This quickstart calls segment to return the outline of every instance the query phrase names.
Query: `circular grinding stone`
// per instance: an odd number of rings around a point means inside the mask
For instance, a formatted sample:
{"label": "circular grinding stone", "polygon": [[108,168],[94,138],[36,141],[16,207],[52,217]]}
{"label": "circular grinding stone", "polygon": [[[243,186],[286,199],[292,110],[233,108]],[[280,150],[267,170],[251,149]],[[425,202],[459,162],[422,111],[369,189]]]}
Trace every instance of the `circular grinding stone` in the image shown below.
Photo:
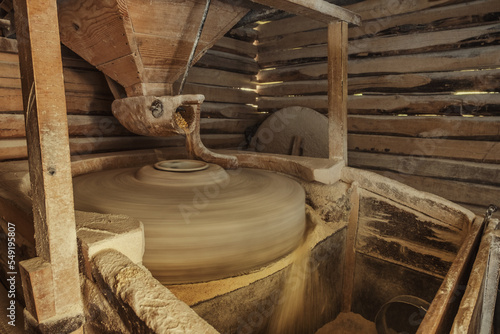
{"label": "circular grinding stone", "polygon": [[328,158],[328,119],[327,117],[312,109],[304,107],[295,106],[284,108],[272,114],[261,124],[250,142],[250,148],[256,151],[266,153],[284,154],[286,155],[291,154],[293,143],[295,138],[300,138],[302,155],[310,157]]}
{"label": "circular grinding stone", "polygon": [[288,177],[267,171],[248,169],[227,171],[216,165],[211,164],[204,170],[182,173],[158,170],[151,166],[110,170],[74,177],[75,206],[76,210],[104,213],[123,214],[139,219],[144,224],[145,236],[145,251],[143,263],[161,283],[168,284],[208,281],[237,275],[256,269],[289,253],[298,246],[305,230],[305,193],[300,185]]}

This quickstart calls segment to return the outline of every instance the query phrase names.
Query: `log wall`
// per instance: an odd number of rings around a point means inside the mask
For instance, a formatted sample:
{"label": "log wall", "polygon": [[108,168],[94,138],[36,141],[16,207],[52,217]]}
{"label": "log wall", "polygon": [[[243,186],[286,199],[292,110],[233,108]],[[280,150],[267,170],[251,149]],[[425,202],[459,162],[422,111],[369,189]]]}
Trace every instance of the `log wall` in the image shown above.
{"label": "log wall", "polygon": [[[255,76],[259,70],[255,60],[257,48],[253,43],[257,33],[251,28],[241,27],[230,32],[202,57],[190,71],[183,93],[200,93],[206,96],[205,102],[202,106],[202,139],[209,148],[235,148],[245,143],[244,133],[247,128],[256,125],[263,116],[256,111]],[[79,155],[106,152],[184,145],[184,139],[180,137],[170,137],[165,139],[137,136],[127,131],[111,114],[111,105],[113,98],[104,75],[63,45],[62,49],[71,152],[74,160]],[[17,40],[0,36],[0,161],[26,159],[27,157],[19,63],[17,51]]]}
{"label": "log wall", "polygon": [[[459,1],[443,0],[390,1],[364,0],[345,7],[360,13],[363,19],[362,26],[349,28],[349,110],[348,125],[349,165],[375,171],[422,190],[428,191],[484,212],[479,208],[500,201],[500,2],[496,0]],[[292,17],[274,21],[258,27],[258,61],[261,68],[258,77],[259,110],[272,112],[288,106],[298,105],[315,109],[323,113],[327,112],[327,32],[324,24],[300,17]]]}

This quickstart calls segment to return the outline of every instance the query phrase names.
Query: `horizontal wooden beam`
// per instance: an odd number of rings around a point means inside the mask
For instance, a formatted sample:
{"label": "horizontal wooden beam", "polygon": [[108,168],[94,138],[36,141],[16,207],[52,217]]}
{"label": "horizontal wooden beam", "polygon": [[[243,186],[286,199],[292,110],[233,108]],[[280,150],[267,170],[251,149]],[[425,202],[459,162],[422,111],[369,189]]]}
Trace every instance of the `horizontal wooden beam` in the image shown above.
{"label": "horizontal wooden beam", "polygon": [[466,117],[456,116],[440,117],[408,116],[404,117],[376,115],[377,116],[351,115],[348,117],[349,133],[366,134],[391,135],[424,138],[464,138],[496,140],[500,140],[500,117]]}
{"label": "horizontal wooden beam", "polygon": [[462,140],[416,138],[385,136],[350,134],[348,143],[350,151],[381,153],[411,156],[418,156],[437,157],[464,160],[493,163],[500,163],[500,142],[494,141],[478,141]]}
{"label": "horizontal wooden beam", "polygon": [[[349,78],[348,83],[349,94],[370,93],[448,93],[460,91],[491,92],[500,91],[498,83],[500,80],[500,70],[496,69],[492,70],[419,73],[384,75],[378,75],[354,77]],[[304,95],[323,94],[327,93],[327,79],[318,79],[316,80],[308,80],[281,82],[259,85],[257,88],[259,95],[266,96]]]}
{"label": "horizontal wooden beam", "polygon": [[[450,51],[425,53],[421,54],[388,56],[386,57],[373,57],[365,59],[355,59],[349,61],[349,74],[366,74],[370,73],[377,74],[433,72],[446,70],[453,71],[487,69],[493,69],[498,67],[498,46],[487,46],[487,47],[463,49]],[[325,55],[324,61],[307,64],[285,65],[267,70],[261,71],[258,76],[259,82],[293,81],[296,80],[307,80],[315,78],[326,78],[327,68]]]}
{"label": "horizontal wooden beam", "polygon": [[464,182],[412,175],[396,173],[387,171],[371,170],[373,172],[400,182],[419,190],[435,194],[454,202],[470,204],[478,206],[486,206],[497,201],[500,196],[500,187],[475,183]]}
{"label": "horizontal wooden beam", "polygon": [[[180,136],[161,138],[135,136],[131,137],[98,137],[70,138],[69,142],[72,156],[99,152],[107,152],[131,150],[164,147],[181,147],[185,145],[185,138]],[[204,144],[210,148],[236,148],[246,143],[244,135],[240,134],[204,134],[201,137]],[[27,159],[27,152],[26,139],[5,139],[0,141],[0,160]]]}
{"label": "horizontal wooden beam", "polygon": [[[497,115],[500,108],[500,94],[496,94],[436,95],[411,95],[396,94],[392,95],[377,95],[349,96],[348,105],[348,110],[350,114],[362,114],[367,115],[371,114],[410,115],[421,115],[425,114],[434,115],[444,115],[448,116],[459,115]],[[299,106],[308,107],[323,112],[327,109],[327,95],[319,95],[309,96],[305,96],[263,97],[259,97],[258,104],[260,110],[276,110],[291,106]]]}
{"label": "horizontal wooden beam", "polygon": [[409,175],[448,179],[465,182],[487,184],[496,186],[500,186],[500,166],[497,164],[493,164],[434,158],[413,156],[406,156],[377,153],[357,152],[351,151],[349,154],[349,165],[358,168],[383,170],[391,172],[403,173]]}
{"label": "horizontal wooden beam", "polygon": [[357,25],[360,25],[361,21],[361,17],[357,14],[351,11],[322,0],[251,0],[254,2],[280,9],[293,14],[304,16],[323,22],[328,23],[334,21],[343,21]]}

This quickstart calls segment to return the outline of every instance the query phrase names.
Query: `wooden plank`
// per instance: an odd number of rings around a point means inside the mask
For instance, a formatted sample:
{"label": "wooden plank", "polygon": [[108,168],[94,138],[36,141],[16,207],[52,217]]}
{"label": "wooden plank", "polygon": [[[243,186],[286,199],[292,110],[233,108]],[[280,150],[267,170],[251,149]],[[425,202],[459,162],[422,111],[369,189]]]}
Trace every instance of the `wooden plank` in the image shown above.
{"label": "wooden plank", "polygon": [[257,26],[259,45],[261,42],[265,42],[271,39],[274,40],[279,36],[298,33],[318,29],[326,28],[328,26],[325,23],[302,16],[293,16],[293,17],[272,21],[268,23]]}
{"label": "wooden plank", "polygon": [[242,73],[257,74],[259,70],[259,67],[255,59],[248,57],[240,56],[218,51],[213,50],[209,50],[196,64],[200,67],[204,67],[215,68],[225,70],[232,70],[235,72]]}
{"label": "wooden plank", "polygon": [[16,53],[18,52],[17,47],[17,40],[4,37],[0,37],[0,52],[12,53]]}
{"label": "wooden plank", "polygon": [[[76,94],[69,91],[66,95],[66,100],[67,112],[71,114],[111,114],[111,106],[112,100],[108,98],[104,98],[101,96],[89,94]],[[20,90],[14,89],[5,90],[0,88],[0,112],[22,112],[23,110],[22,95]]]}
{"label": "wooden plank", "polygon": [[[279,82],[267,84],[261,84],[256,87],[259,96],[276,96],[299,95],[313,95],[326,94],[328,91],[328,80],[320,79],[322,80],[293,81],[289,82]],[[349,82],[353,79],[349,79],[348,83]]]}
{"label": "wooden plank", "polygon": [[[500,81],[500,70],[495,69],[491,70],[469,71],[420,73],[393,75],[369,76],[355,77],[349,78],[349,93],[353,94],[369,92],[394,93],[411,93],[415,92],[426,93],[453,92],[462,91],[491,92],[499,92],[500,88],[498,84]],[[292,88],[298,89],[297,86]]]}
{"label": "wooden plank", "polygon": [[[383,114],[422,115],[426,114],[435,115],[498,115],[498,110],[500,110],[500,94],[469,94],[465,95],[377,95],[349,96],[348,101],[348,109],[350,114]],[[290,106],[300,106],[307,107],[321,111],[325,111],[328,106],[327,96],[319,95],[309,96],[265,97],[259,97],[258,102],[259,108],[263,110],[275,110]]]}
{"label": "wooden plank", "polygon": [[131,20],[127,12],[127,6],[124,2],[116,1],[103,2],[92,0],[86,0],[84,5],[79,1],[69,0],[59,4],[59,25],[61,33],[61,41],[67,46],[87,61],[101,70],[110,77],[125,87],[142,82],[143,66],[142,60],[138,55],[138,50],[135,38],[133,36],[133,29]]}
{"label": "wooden plank", "polygon": [[348,26],[346,22],[329,23],[328,30],[328,131],[329,159],[342,159],[345,165],[347,163],[347,90],[347,42]]}
{"label": "wooden plank", "polygon": [[350,113],[373,113],[414,114],[422,114],[467,115],[477,114],[490,115],[498,115],[498,110],[500,110],[500,94],[471,94],[462,95],[374,95],[350,96],[348,106]]}
{"label": "wooden plank", "polygon": [[415,138],[372,135],[368,135],[350,134],[348,141],[348,146],[350,151],[381,153],[414,156],[419,156],[436,157],[474,161],[492,163],[500,163],[500,142],[441,139]]}
{"label": "wooden plank", "polygon": [[[20,78],[19,66],[18,62],[4,62],[0,61],[0,78]],[[1,52],[0,55],[2,54]]]}
{"label": "wooden plank", "polygon": [[385,36],[362,39],[352,41],[349,46],[350,51],[349,55],[366,54],[372,54],[387,55],[402,54],[419,53],[431,51],[444,51],[452,49],[479,46],[495,45],[498,44],[500,25],[497,23],[494,24],[432,32],[413,33],[399,36]]}
{"label": "wooden plank", "polygon": [[[77,115],[68,115],[68,131],[70,136],[102,137],[109,136],[132,135],[118,121],[117,119],[111,116],[99,116]],[[20,114],[0,114],[0,121],[1,127],[0,138],[21,138],[25,137],[24,115]]]}
{"label": "wooden plank", "polygon": [[209,102],[205,102],[201,105],[202,117],[227,118],[243,118],[256,119],[260,121],[264,119],[268,116],[268,113],[264,112],[257,111],[256,106],[240,104],[217,103]]}
{"label": "wooden plank", "polygon": [[352,27],[349,32],[349,38],[358,38],[364,36],[368,37],[381,34],[390,34],[395,32],[412,30],[423,30],[441,29],[449,27],[464,26],[488,21],[494,19],[491,14],[500,11],[500,4],[494,0],[481,0],[446,6],[446,11],[442,7],[430,8],[425,10],[413,12],[401,15],[391,16],[364,21],[362,26],[358,27]]}
{"label": "wooden plank", "polygon": [[228,119],[206,118],[202,118],[200,121],[201,132],[206,134],[210,133],[229,134],[240,134],[245,133],[246,129],[255,126],[259,121],[255,119]]}
{"label": "wooden plank", "polygon": [[409,116],[405,117],[391,116],[382,116],[380,115],[374,116],[349,115],[348,119],[349,133],[392,135],[417,137],[426,138],[452,138],[457,137],[462,138],[500,140],[500,117],[464,117],[458,116],[436,117],[431,117]]}
{"label": "wooden plank", "polygon": [[[259,60],[265,62],[265,61],[269,62],[276,61],[275,53],[276,53],[280,50],[286,50],[293,53],[294,49],[314,45],[324,45],[328,42],[327,27],[323,25],[323,27],[318,29],[297,32],[279,36],[262,41],[259,40],[258,48],[259,52]],[[277,58],[280,60],[286,60],[286,58],[282,59]],[[281,56],[286,57],[284,53]]]}
{"label": "wooden plank", "polygon": [[361,24],[361,19],[359,15],[344,8],[332,4],[325,1],[303,0],[252,0],[252,1],[271,7],[277,8],[287,12],[306,17],[326,23],[329,23],[333,21],[343,21],[357,25]]}
{"label": "wooden plank", "polygon": [[497,46],[489,46],[482,48],[474,48],[459,50],[439,52],[434,52],[417,55],[409,55],[385,57],[362,60],[354,60],[350,63],[349,74],[375,73],[405,73],[428,72],[441,71],[445,69],[449,71],[457,70],[480,69],[485,69],[496,68],[500,60]]}
{"label": "wooden plank", "polygon": [[461,0],[416,0],[408,2],[394,2],[381,4],[378,0],[366,0],[344,7],[359,14],[363,20],[377,19],[385,17],[414,12],[433,7],[441,7],[459,2]]}
{"label": "wooden plank", "polygon": [[[72,186],[71,168],[62,63],[57,15],[58,11],[56,1],[47,1],[43,3],[31,0],[15,1],[16,29],[19,46],[19,54],[23,93],[23,103],[26,115],[26,127],[29,156],[29,168],[32,192],[33,214],[37,255],[41,263],[48,263],[52,272],[49,279],[43,282],[46,291],[54,292],[53,299],[49,301],[54,304],[54,313],[49,316],[56,316],[62,320],[62,326],[69,331],[74,331],[80,328],[84,320],[79,280],[78,257]],[[39,304],[47,302],[42,295],[35,303]],[[35,323],[40,323],[46,319],[35,318]],[[30,286],[24,286],[24,291],[28,293]]]}
{"label": "wooden plank", "polygon": [[111,105],[113,101],[112,98],[104,97],[97,95],[73,94],[75,93],[68,92],[66,95],[66,100],[67,110],[68,114],[81,114],[104,115],[111,115]]}
{"label": "wooden plank", "polygon": [[183,94],[203,94],[205,97],[205,101],[212,102],[236,103],[245,104],[255,104],[257,95],[255,91],[251,90],[246,90],[238,89],[227,87],[213,86],[194,84],[186,84],[183,91]]}
{"label": "wooden plank", "polygon": [[430,217],[434,217],[442,222],[464,230],[469,226],[475,217],[473,213],[441,197],[428,193],[421,192],[404,184],[365,170],[357,169],[349,167],[345,167],[342,171],[342,181],[347,183],[358,182],[360,188],[362,188],[422,213]]}
{"label": "wooden plank", "polygon": [[445,276],[462,242],[465,232],[452,225],[448,225],[414,210],[391,201],[385,198],[365,190],[360,190],[360,203],[356,247],[357,252],[376,257],[433,275]]}
{"label": "wooden plank", "polygon": [[[357,59],[349,61],[349,74],[390,73],[402,73],[439,72],[443,70],[452,71],[487,69],[496,68],[500,60],[497,47],[491,46],[489,47],[430,53],[415,55],[394,56],[365,59]],[[326,79],[327,67],[326,62],[321,62],[304,65],[293,65],[269,70],[261,71],[258,76],[259,82],[269,82],[303,80]]]}
{"label": "wooden plank", "polygon": [[[253,58],[251,58],[219,51],[209,50],[197,63],[195,68],[205,68],[216,69],[231,72],[253,75],[257,74],[259,70],[259,66]],[[171,70],[158,68],[145,68],[145,77],[147,82],[165,82],[170,75],[172,75]]]}
{"label": "wooden plank", "polygon": [[[400,31],[409,31],[408,26],[413,30],[434,30],[437,28],[442,28],[471,25],[489,21],[488,17],[493,13],[500,11],[500,4],[494,0],[480,0],[470,2],[447,6],[445,11],[440,7],[421,10],[400,15],[391,16],[369,20],[364,19],[363,24],[358,27],[350,27],[349,32],[349,38],[352,39],[365,36],[368,38],[382,34],[402,33]],[[265,43],[267,41],[280,39],[289,34],[294,34],[327,27],[324,23],[301,16],[295,16],[293,17],[275,21],[262,25],[258,26],[259,36],[259,42]]]}
{"label": "wooden plank", "polygon": [[293,96],[291,97],[258,97],[257,103],[259,110],[266,111],[275,111],[287,107],[296,106],[307,107],[323,113],[327,113],[328,109],[328,96]]}
{"label": "wooden plank", "polygon": [[257,31],[253,29],[253,25],[249,26],[244,26],[233,29],[232,29],[225,35],[231,38],[252,43],[257,39]]}
{"label": "wooden plank", "polygon": [[[146,68],[160,69],[166,74],[162,75],[164,82],[171,83],[175,82],[184,71],[199,27],[199,21],[203,15],[204,4],[196,1],[170,2],[167,6],[163,1],[155,0],[151,1],[141,0],[128,1],[128,11],[132,20],[140,54]],[[249,10],[231,3],[217,2],[212,4],[207,16],[203,31],[194,58],[194,63]]]}
{"label": "wooden plank", "polygon": [[[500,45],[500,24],[489,25],[455,29],[433,32],[414,33],[394,36],[385,36],[354,40],[349,43],[349,56],[366,56],[370,55],[385,56],[408,54],[454,50],[458,48],[468,48],[476,46]],[[290,64],[325,57],[327,52],[325,31],[321,30],[295,34],[264,45],[259,45],[259,63],[263,66],[274,66],[282,64]]]}
{"label": "wooden plank", "polygon": [[108,85],[102,73],[95,71],[90,71],[67,68],[64,68],[63,71],[65,87],[65,91],[73,92],[77,92],[99,94],[110,97],[111,93]]}
{"label": "wooden plank", "polygon": [[[72,156],[84,154],[103,152],[109,152],[162,147],[183,147],[185,144],[185,138],[180,136],[164,138],[146,137],[138,136],[126,137],[97,137],[75,138],[70,138],[69,142]],[[236,148],[246,142],[243,134],[203,134],[201,138],[203,142],[207,147],[214,148]],[[5,160],[27,159],[26,139],[4,139],[0,141],[0,161]]]}
{"label": "wooden plank", "polygon": [[253,75],[244,74],[214,69],[197,67],[193,67],[189,72],[187,79],[187,83],[192,83],[209,85],[230,87],[239,88],[245,88],[256,89],[256,83]]}
{"label": "wooden plank", "polygon": [[[496,69],[492,70],[468,71],[446,72],[422,73],[390,75],[350,77],[348,81],[348,88],[349,94],[370,93],[429,93],[466,91],[487,92],[496,92],[500,91],[498,83],[500,80],[500,70]],[[321,79],[316,80],[308,80],[300,81],[280,82],[272,84],[264,84],[257,87],[259,95],[270,96],[323,94],[327,93],[327,80]]]}
{"label": "wooden plank", "polygon": [[450,327],[457,310],[466,284],[470,266],[471,265],[480,240],[483,229],[482,219],[478,217],[470,227],[468,236],[464,241],[455,259],[434,298],[428,310],[417,331],[417,334],[428,334],[449,333]]}
{"label": "wooden plank", "polygon": [[494,320],[496,301],[498,297],[498,290],[500,277],[500,234],[498,231],[498,220],[490,220],[485,229],[471,272],[466,289],[452,327],[450,333],[458,334],[461,333],[494,333],[495,329]]}
{"label": "wooden plank", "polygon": [[[353,167],[368,169],[374,169],[382,171],[388,171],[405,174],[445,179],[449,179],[466,182],[485,184],[500,186],[500,166],[496,164],[481,163],[421,157],[415,156],[402,156],[376,153],[356,152],[349,152],[349,165]],[[395,137],[394,140],[399,140]]]}
{"label": "wooden plank", "polygon": [[1,52],[0,53],[0,62],[7,62],[14,63],[18,63],[19,59],[18,55],[13,53]]}
{"label": "wooden plank", "polygon": [[253,42],[249,42],[243,41],[233,38],[223,37],[215,43],[211,49],[213,50],[236,54],[239,55],[246,56],[251,58],[255,58],[257,54],[257,46]]}
{"label": "wooden plank", "polygon": [[403,174],[401,174],[385,171],[370,170],[376,173],[403,183],[418,190],[425,191],[442,197],[454,202],[461,203],[465,203],[473,205],[482,206],[488,205],[497,201],[500,196],[500,187],[496,186],[484,185],[476,183],[471,183],[418,176]]}

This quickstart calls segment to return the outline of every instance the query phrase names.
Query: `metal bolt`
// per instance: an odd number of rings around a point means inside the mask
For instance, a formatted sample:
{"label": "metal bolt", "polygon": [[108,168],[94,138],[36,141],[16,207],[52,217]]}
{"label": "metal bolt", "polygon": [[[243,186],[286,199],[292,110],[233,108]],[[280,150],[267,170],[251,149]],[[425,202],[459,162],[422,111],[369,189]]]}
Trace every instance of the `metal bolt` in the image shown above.
{"label": "metal bolt", "polygon": [[164,111],[163,104],[160,100],[154,100],[150,108],[150,109],[152,113],[153,117],[158,118],[162,116]]}

